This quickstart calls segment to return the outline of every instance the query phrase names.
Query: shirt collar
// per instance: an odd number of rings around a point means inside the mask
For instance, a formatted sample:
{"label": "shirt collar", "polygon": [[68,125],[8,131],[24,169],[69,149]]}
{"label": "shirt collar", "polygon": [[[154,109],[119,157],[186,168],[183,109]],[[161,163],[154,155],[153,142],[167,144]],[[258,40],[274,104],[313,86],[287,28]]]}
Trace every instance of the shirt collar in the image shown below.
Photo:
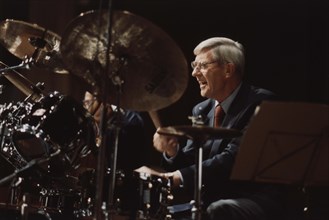
{"label": "shirt collar", "polygon": [[235,88],[235,89],[227,98],[220,103],[217,100],[215,104],[220,104],[226,115],[226,112],[227,114],[229,108],[236,96],[241,86],[241,82],[237,88]]}

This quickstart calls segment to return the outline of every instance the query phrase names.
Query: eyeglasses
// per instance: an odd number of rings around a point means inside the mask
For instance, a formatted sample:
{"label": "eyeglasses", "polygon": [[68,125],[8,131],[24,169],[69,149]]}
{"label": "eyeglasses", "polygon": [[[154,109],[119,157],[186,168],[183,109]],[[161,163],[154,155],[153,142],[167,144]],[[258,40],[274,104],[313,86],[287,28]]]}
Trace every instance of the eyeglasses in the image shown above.
{"label": "eyeglasses", "polygon": [[91,108],[96,101],[97,101],[96,98],[92,98],[90,99],[86,99],[82,101],[83,106],[87,109],[87,110]]}
{"label": "eyeglasses", "polygon": [[209,64],[216,63],[219,61],[202,62],[198,62],[194,61],[192,63],[191,61],[191,66],[193,70],[197,68],[199,68],[199,70],[205,70],[207,69]]}

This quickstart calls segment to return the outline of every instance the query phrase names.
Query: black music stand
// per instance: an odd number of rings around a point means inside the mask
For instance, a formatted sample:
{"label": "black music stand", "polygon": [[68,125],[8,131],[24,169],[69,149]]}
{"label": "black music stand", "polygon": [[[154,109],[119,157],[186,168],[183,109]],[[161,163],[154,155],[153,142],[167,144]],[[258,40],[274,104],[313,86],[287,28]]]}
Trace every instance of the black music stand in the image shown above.
{"label": "black music stand", "polygon": [[328,186],[329,181],[328,176],[328,147],[329,125],[328,121],[329,115],[329,106],[324,104],[318,104],[295,102],[263,102],[256,111],[247,130],[243,136],[241,144],[231,176],[231,180],[240,180],[266,182],[274,183],[291,184],[302,186]]}

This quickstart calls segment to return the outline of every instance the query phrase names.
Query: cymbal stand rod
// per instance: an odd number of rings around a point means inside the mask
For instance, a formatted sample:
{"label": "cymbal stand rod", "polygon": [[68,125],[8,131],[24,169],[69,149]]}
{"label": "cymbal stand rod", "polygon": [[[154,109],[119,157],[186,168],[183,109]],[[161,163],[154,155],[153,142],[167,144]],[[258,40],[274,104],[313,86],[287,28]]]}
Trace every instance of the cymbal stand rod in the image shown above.
{"label": "cymbal stand rod", "polygon": [[21,63],[18,65],[8,67],[8,66],[4,68],[0,69],[1,74],[3,72],[5,72],[18,69],[29,69],[31,64],[34,62],[32,58],[28,58],[26,59]]}
{"label": "cymbal stand rod", "polygon": [[[111,167],[110,180],[109,192],[108,199],[110,212],[115,210],[114,199],[114,195],[116,179],[117,157],[118,146],[119,140],[119,135],[122,121],[122,117],[120,101],[121,97],[120,96],[122,92],[122,88],[121,79],[117,71],[113,74],[109,74],[111,77],[111,81],[117,88],[116,94],[117,99],[116,104],[117,110],[114,116],[114,133],[115,131],[114,139],[114,144],[113,148],[111,152],[111,157],[110,163],[111,161],[110,169]],[[112,37],[113,17],[113,13],[112,6],[113,0],[109,0],[108,4],[109,14],[108,37],[108,41],[106,57],[107,56],[106,62],[107,60],[107,73],[111,72],[110,71],[110,57]],[[107,78],[108,74],[105,74]]]}
{"label": "cymbal stand rod", "polygon": [[110,169],[111,167],[110,179],[109,198],[109,205],[110,209],[116,208],[114,206],[115,201],[114,200],[114,194],[116,179],[117,156],[118,149],[119,137],[122,119],[121,112],[119,109],[114,116],[114,125],[112,129],[114,130],[114,144],[113,148],[111,152],[111,162]]}
{"label": "cymbal stand rod", "polygon": [[[189,137],[187,138],[192,138],[194,143],[197,148],[196,152],[195,153],[195,174],[194,178],[195,182],[194,189],[194,200],[190,202],[193,205],[191,211],[193,220],[201,220],[202,212],[201,196],[202,184],[202,167],[203,149],[203,145],[207,139],[207,137],[202,135],[200,136]],[[204,125],[204,121],[205,119],[201,116],[192,116],[188,118],[192,121],[192,126]]]}
{"label": "cymbal stand rod", "polygon": [[95,199],[94,216],[94,220],[99,220],[103,219],[102,216],[103,210],[102,212],[103,202],[103,188],[105,167],[105,163],[106,141],[107,136],[105,131],[107,126],[106,119],[107,112],[106,105],[103,104],[102,107],[101,111],[100,128],[100,134],[101,140],[100,147],[97,160],[97,176],[96,185],[97,183]]}
{"label": "cymbal stand rod", "polygon": [[201,220],[201,199],[202,179],[202,165],[203,149],[202,145],[204,141],[203,140],[199,138],[195,138],[194,141],[194,142],[198,148],[195,155],[196,167],[195,177],[194,196],[193,206],[191,212],[192,210],[192,219],[195,220]]}
{"label": "cymbal stand rod", "polygon": [[[106,146],[107,140],[106,142],[107,134],[107,110],[106,106],[107,106],[108,95],[109,89],[108,80],[102,80],[101,88],[102,94],[102,99],[101,101],[103,105],[101,115],[100,128],[101,142],[100,146],[100,150],[98,154],[97,173],[97,182],[96,180],[97,188],[95,202],[94,215],[94,219],[99,220],[104,219],[102,216],[102,212],[106,216],[108,216],[106,212],[104,213],[103,189],[104,185],[105,164]],[[106,54],[106,67],[104,72],[103,70],[103,79],[107,79],[107,74],[110,70],[109,66],[110,56],[111,40],[112,18],[112,0],[109,0],[109,10],[108,29],[107,42],[108,42]],[[115,173],[115,170],[111,170],[111,173]],[[110,192],[112,188],[115,186],[110,186]],[[109,198],[109,201],[113,201],[113,199]],[[113,179],[112,182],[116,182]],[[110,197],[114,195],[111,194]],[[98,20],[101,21],[101,19]],[[98,26],[101,27],[101,25]],[[106,203],[105,206],[106,208]]]}

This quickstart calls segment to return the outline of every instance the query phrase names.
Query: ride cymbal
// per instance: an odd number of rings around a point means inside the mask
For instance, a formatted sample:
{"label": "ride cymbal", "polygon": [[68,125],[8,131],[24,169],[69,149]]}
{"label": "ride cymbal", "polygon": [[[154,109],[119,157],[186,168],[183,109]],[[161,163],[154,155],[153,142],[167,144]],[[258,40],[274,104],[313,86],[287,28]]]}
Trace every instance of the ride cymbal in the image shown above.
{"label": "ride cymbal", "polygon": [[33,58],[36,64],[41,67],[45,67],[57,73],[66,74],[69,72],[65,69],[60,57],[59,50],[60,43],[61,39],[58,35],[51,31],[41,27],[36,24],[32,24],[22,21],[10,19],[5,20],[0,22],[0,43],[11,53],[15,56],[22,60],[29,58]]}
{"label": "ride cymbal", "polygon": [[163,135],[175,136],[178,137],[183,137],[191,139],[202,139],[202,140],[206,139],[227,138],[232,138],[237,137],[242,135],[241,131],[235,130],[236,129],[231,129],[216,127],[217,128],[199,125],[195,126],[186,126],[182,125],[184,126],[176,126],[162,127],[156,132]]}
{"label": "ride cymbal", "polygon": [[[109,28],[109,11],[91,11],[82,14],[73,20],[68,26],[62,37],[60,49],[64,61],[67,67],[71,72],[84,80],[92,88],[92,92],[100,95],[107,94],[109,104],[119,105],[123,108],[141,111],[154,111],[165,107],[175,102],[181,97],[187,86],[188,78],[188,68],[186,60],[182,52],[172,39],[162,30],[150,22],[143,18],[126,11],[113,11],[111,18],[111,28]],[[108,39],[112,40],[108,49]],[[104,79],[108,86],[104,88]],[[111,34],[108,38],[109,29],[111,29]]]}

